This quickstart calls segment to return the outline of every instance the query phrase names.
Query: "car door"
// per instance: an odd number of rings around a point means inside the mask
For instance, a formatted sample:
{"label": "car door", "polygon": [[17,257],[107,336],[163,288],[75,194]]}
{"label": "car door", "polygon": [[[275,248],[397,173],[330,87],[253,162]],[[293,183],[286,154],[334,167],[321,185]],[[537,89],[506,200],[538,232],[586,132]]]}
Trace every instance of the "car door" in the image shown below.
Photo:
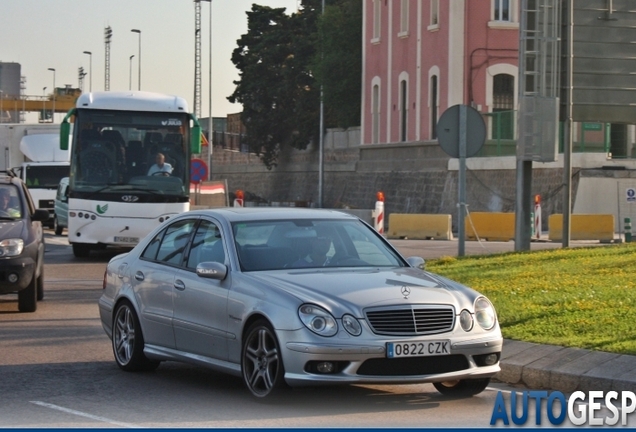
{"label": "car door", "polygon": [[190,353],[201,355],[221,360],[227,360],[227,323],[228,319],[227,308],[228,292],[231,284],[229,275],[222,281],[199,277],[195,270],[198,263],[212,261],[228,264],[225,244],[218,225],[214,221],[202,219],[196,230],[185,264],[185,268],[178,273],[175,281],[174,314],[173,324],[176,339],[177,349]]}
{"label": "car door", "polygon": [[193,219],[184,219],[171,224],[157,234],[142,253],[131,274],[131,281],[140,309],[140,319],[146,344],[155,345],[171,348],[176,348],[173,326],[173,316],[175,289],[175,277],[181,267],[186,247],[197,220]]}

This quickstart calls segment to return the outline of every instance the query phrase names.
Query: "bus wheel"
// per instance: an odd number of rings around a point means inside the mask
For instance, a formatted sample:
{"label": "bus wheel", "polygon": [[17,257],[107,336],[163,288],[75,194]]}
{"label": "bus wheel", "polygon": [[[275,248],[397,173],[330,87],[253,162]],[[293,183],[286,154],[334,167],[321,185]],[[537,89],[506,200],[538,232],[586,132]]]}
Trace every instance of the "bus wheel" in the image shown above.
{"label": "bus wheel", "polygon": [[74,256],[80,258],[85,258],[89,256],[91,248],[89,244],[74,243],[72,246]]}

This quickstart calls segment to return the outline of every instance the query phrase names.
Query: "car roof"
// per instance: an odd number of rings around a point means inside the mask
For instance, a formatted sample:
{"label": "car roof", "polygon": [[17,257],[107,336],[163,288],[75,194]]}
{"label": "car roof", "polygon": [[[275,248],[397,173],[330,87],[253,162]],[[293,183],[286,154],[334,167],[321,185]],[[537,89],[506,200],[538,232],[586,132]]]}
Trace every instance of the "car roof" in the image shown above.
{"label": "car roof", "polygon": [[191,214],[206,215],[224,219],[231,223],[235,222],[244,221],[279,220],[288,219],[342,219],[357,220],[358,218],[350,214],[341,211],[326,209],[298,208],[282,207],[224,207],[221,208],[194,210],[187,213]]}

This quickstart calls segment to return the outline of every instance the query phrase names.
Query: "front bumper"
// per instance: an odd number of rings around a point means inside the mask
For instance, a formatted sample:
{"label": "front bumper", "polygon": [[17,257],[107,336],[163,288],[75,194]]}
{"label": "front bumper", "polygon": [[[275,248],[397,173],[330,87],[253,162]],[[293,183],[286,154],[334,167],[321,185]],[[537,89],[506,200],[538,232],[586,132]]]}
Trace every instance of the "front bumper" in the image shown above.
{"label": "front bumper", "polygon": [[[490,378],[500,371],[499,360],[504,342],[499,331],[479,339],[463,340],[455,343],[451,338],[451,350],[449,355],[397,358],[386,358],[386,341],[377,341],[359,345],[336,340],[333,344],[286,341],[282,342],[286,381],[291,387],[312,384],[330,384],[353,383],[402,384],[425,383],[464,379]],[[321,362],[331,362],[334,366],[332,373],[319,373],[316,367]],[[497,361],[493,364],[485,364],[484,360],[490,354],[496,354]]]}
{"label": "front bumper", "polygon": [[[20,291],[28,286],[35,274],[35,261],[29,257],[13,257],[0,259],[0,294],[12,293]],[[14,282],[10,282],[11,275],[16,275],[18,279]]]}

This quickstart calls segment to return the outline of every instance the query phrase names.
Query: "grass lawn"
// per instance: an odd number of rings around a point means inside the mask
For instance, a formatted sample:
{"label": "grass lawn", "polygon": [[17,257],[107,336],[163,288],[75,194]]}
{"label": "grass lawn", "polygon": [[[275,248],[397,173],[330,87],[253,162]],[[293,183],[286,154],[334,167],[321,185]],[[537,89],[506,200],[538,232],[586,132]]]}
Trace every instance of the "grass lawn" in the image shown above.
{"label": "grass lawn", "polygon": [[460,282],[475,289],[488,297],[495,305],[504,337],[510,339],[611,352],[636,355],[636,244],[630,243],[604,247],[574,248],[456,258],[448,257],[427,261],[426,269]]}

